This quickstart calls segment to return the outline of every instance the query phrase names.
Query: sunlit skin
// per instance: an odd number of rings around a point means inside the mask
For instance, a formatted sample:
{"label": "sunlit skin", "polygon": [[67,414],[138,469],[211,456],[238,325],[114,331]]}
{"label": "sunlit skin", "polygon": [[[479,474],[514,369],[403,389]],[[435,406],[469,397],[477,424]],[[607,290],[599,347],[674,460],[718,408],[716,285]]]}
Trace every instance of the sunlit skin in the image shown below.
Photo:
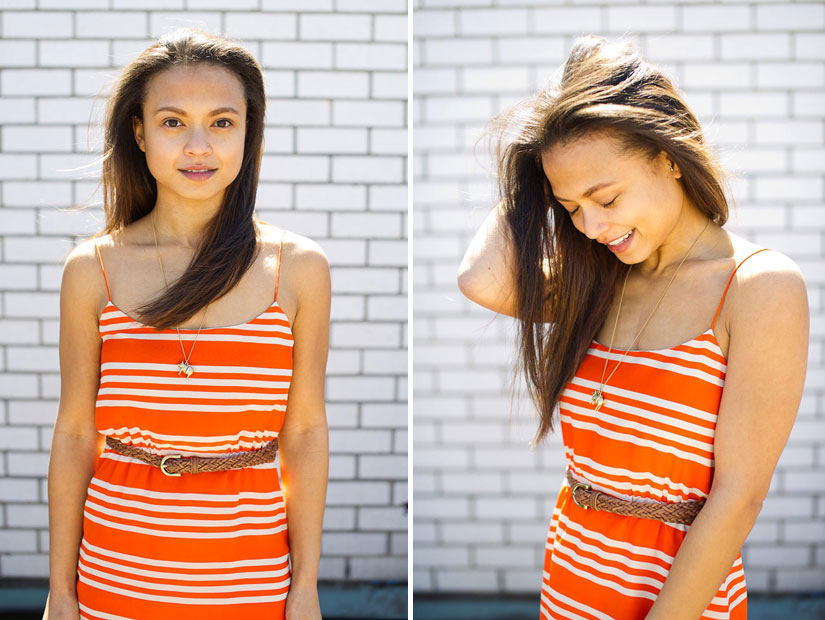
{"label": "sunlit skin", "polygon": [[[653,163],[640,156],[618,154],[612,138],[601,135],[584,138],[563,146],[557,146],[542,153],[542,166],[556,198],[569,214],[575,227],[594,242],[607,243],[635,228],[630,249],[616,255],[617,259],[634,266],[632,271],[639,275],[656,277],[668,268],[677,266],[707,223],[708,217],[699,211],[683,191],[679,180],[681,173],[678,166],[662,151]],[[724,233],[719,226],[711,222],[691,252],[691,256],[703,255],[705,249],[717,245]],[[599,183],[616,181],[596,191],[588,197],[582,196],[589,188]]]}
{"label": "sunlit skin", "polygon": [[[227,188],[236,178],[240,170],[244,153],[247,108],[242,81],[227,68],[209,65],[196,65],[188,67],[176,67],[159,73],[150,78],[143,106],[143,119],[133,119],[135,138],[140,149],[145,152],[147,165],[157,184],[157,198],[155,210],[156,226],[186,246],[196,247],[207,222],[218,212]],[[180,170],[199,163],[218,170],[210,178],[200,181],[188,179]],[[157,112],[158,108],[168,106],[182,110],[185,114],[165,110]],[[215,109],[232,107],[237,113],[225,110],[216,115],[211,114]]]}

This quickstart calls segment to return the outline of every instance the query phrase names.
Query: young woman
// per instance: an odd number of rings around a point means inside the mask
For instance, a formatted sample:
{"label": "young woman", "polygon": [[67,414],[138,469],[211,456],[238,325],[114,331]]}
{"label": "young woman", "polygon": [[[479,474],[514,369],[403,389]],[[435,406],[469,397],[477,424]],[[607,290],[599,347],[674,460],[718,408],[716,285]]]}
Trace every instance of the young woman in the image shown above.
{"label": "young woman", "polygon": [[642,58],[633,45],[592,36],[577,40],[559,80],[499,120],[499,128],[516,136],[497,150],[501,200],[474,237],[459,270],[459,287],[472,301],[520,320],[520,364],[540,416],[537,442],[553,431],[557,405],[568,466],[548,528],[540,611],[544,618],[611,618],[617,620],[746,619],[746,587],[740,549],[755,522],[796,415],[806,372],[809,317],[805,284],[796,263],[780,253],[753,244],[723,228],[728,216],[723,172],[706,143],[698,121],[667,76]]}
{"label": "young woman", "polygon": [[49,472],[50,538],[50,594],[45,617],[57,618],[285,618],[299,620],[320,618],[316,584],[328,468],[328,437],[324,398],[330,306],[329,265],[320,247],[309,239],[263,222],[254,213],[264,127],[265,95],[261,68],[245,48],[197,29],[183,29],[164,36],[124,69],[107,104],[103,176],[106,230],[73,249],[66,262],[61,288],[60,325],[61,395],[54,431]]}

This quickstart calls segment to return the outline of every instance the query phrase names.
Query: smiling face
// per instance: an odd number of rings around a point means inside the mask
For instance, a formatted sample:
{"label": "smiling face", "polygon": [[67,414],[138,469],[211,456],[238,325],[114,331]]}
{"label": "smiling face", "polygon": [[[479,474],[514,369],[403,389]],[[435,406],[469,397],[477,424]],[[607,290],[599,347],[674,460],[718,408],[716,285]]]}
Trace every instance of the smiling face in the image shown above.
{"label": "smiling face", "polygon": [[677,166],[670,172],[670,160],[663,151],[653,163],[638,155],[622,155],[618,153],[616,140],[604,133],[585,137],[565,145],[558,145],[542,153],[542,166],[552,188],[553,194],[568,213],[576,229],[589,238],[605,244],[633,231],[628,240],[612,250],[622,262],[630,264],[642,262],[666,242],[677,226],[685,197],[680,184],[675,179],[681,176]]}
{"label": "smiling face", "polygon": [[[174,67],[154,75],[148,82],[147,93],[142,107],[143,119],[133,119],[135,138],[139,146],[145,153],[148,168],[157,182],[158,200],[182,204],[198,204],[206,201],[219,204],[227,188],[237,177],[242,164],[246,126],[246,103],[242,81],[233,73],[222,67],[206,64],[184,67]],[[215,170],[200,177],[181,171],[198,166]]]}

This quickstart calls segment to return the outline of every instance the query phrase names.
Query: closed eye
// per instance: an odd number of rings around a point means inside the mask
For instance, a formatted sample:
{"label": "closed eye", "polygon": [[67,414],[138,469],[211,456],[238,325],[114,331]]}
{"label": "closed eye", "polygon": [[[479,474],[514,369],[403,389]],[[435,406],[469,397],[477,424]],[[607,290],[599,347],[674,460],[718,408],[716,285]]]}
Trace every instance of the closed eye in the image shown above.
{"label": "closed eye", "polygon": [[[607,203],[601,205],[605,208],[607,208],[611,206],[615,203],[617,197]],[[578,212],[580,208],[578,206],[576,209],[570,212],[569,211],[570,217],[574,215]]]}

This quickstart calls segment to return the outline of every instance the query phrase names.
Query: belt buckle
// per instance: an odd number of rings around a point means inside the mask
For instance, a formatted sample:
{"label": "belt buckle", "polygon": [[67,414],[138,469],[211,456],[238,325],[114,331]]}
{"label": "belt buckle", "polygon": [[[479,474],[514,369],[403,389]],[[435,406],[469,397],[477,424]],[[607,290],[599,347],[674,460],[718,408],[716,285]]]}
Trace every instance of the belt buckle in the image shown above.
{"label": "belt buckle", "polygon": [[591,490],[591,485],[586,483],[577,482],[571,487],[571,492],[574,503],[578,506],[585,509],[589,509],[589,506],[584,504],[580,504],[577,499],[575,495],[575,491],[579,488],[584,488],[587,490]]}
{"label": "belt buckle", "polygon": [[163,457],[160,466],[161,471],[166,475],[172,477],[178,477],[182,476],[180,472],[176,473],[170,473],[165,470],[165,464],[167,459],[174,458],[181,458],[181,455],[177,454],[178,455],[167,455]]}

